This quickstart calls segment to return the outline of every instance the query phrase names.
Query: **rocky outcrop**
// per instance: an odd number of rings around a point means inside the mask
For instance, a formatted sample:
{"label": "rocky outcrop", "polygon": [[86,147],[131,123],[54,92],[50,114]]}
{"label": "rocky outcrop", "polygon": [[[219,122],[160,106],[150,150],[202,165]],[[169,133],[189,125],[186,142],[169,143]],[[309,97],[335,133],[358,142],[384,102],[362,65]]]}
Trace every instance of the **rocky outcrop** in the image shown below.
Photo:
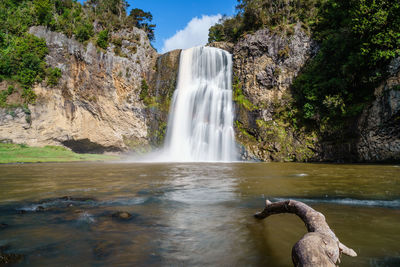
{"label": "rocky outcrop", "polygon": [[375,91],[375,99],[370,106],[363,111],[358,124],[358,130],[360,134],[360,138],[356,145],[357,152],[359,161],[373,162],[386,161],[400,161],[400,63],[400,58],[397,58],[389,67],[391,76],[380,86]]}
{"label": "rocky outcrop", "polygon": [[[236,125],[237,139],[243,146],[242,154],[244,158],[256,158],[265,161],[281,161],[304,160],[312,156],[315,138],[312,134],[308,136],[282,121],[276,120],[276,116],[291,100],[290,87],[294,79],[310,57],[316,53],[318,47],[300,25],[295,25],[291,34],[283,35],[263,29],[244,37],[236,43],[233,50],[234,67],[234,97],[236,104]],[[222,48],[221,44],[216,44]]]}
{"label": "rocky outcrop", "polygon": [[266,29],[259,30],[255,34],[249,35],[242,39],[235,45],[233,54],[234,58],[234,73],[238,77],[241,84],[243,92],[255,106],[262,106],[263,112],[262,117],[268,121],[271,117],[271,105],[274,99],[281,99],[291,85],[294,79],[307,61],[316,51],[317,47],[308,34],[298,25],[296,25],[292,34],[283,36],[278,33],[273,33]]}
{"label": "rocky outcrop", "polygon": [[145,32],[136,28],[112,33],[112,40],[118,40],[104,51],[96,47],[91,41],[86,46],[60,33],[52,32],[43,27],[31,27],[29,32],[46,40],[49,51],[46,61],[50,66],[60,68],[63,74],[56,87],[52,88],[43,82],[35,86],[34,90],[37,95],[37,102],[33,105],[29,105],[29,110],[17,109],[11,114],[6,110],[0,111],[0,139],[7,139],[17,143],[23,143],[34,146],[51,145],[64,145],[78,152],[90,152],[119,151],[137,147],[148,144],[148,130],[146,120],[145,105],[139,96],[141,89],[141,83],[155,63],[157,54],[150,44]]}
{"label": "rocky outcrop", "polygon": [[215,42],[207,44],[207,46],[212,47],[218,48],[227,51],[232,54],[234,53],[234,44],[229,42],[225,42],[221,41],[223,42]]}
{"label": "rocky outcrop", "polygon": [[318,46],[300,26],[296,25],[290,33],[285,35],[265,29],[246,35],[235,44],[217,42],[209,45],[230,51],[233,55],[234,63],[233,69],[234,75],[233,88],[236,107],[236,139],[241,145],[242,159],[258,159],[264,161],[318,161],[351,162],[377,162],[400,161],[400,58],[394,60],[389,67],[390,77],[375,90],[375,100],[364,110],[359,118],[352,118],[345,124],[351,128],[345,130],[351,134],[344,140],[329,140],[315,132],[307,131],[303,125],[294,125],[291,108],[295,108],[291,86],[296,77],[309,60],[317,53]]}
{"label": "rocky outcrop", "polygon": [[148,118],[147,123],[149,131],[149,139],[152,145],[157,147],[163,144],[164,138],[166,133],[169,111],[172,98],[177,82],[179,67],[180,56],[181,50],[174,50],[158,57],[156,67],[154,71],[150,73],[149,80],[149,89],[148,96],[150,101],[148,101],[147,118]]}
{"label": "rocky outcrop", "polygon": [[[32,146],[63,145],[77,152],[94,152],[134,150],[142,151],[150,146],[160,146],[163,142],[166,131],[169,109],[178,76],[180,49],[159,56],[151,46],[145,32],[135,28],[112,33],[110,46],[104,51],[90,42],[84,45],[60,33],[52,32],[43,27],[31,27],[30,33],[45,39],[50,51],[45,61],[51,66],[61,69],[62,76],[56,86],[50,87],[44,81],[35,85],[34,90],[37,96],[36,104],[24,108],[0,109],[0,142],[24,143]],[[208,46],[224,49],[233,54],[233,89],[236,117],[235,125],[236,139],[240,145],[243,159],[259,159],[263,161],[353,161],[369,162],[400,161],[400,59],[394,60],[390,67],[390,77],[375,90],[375,99],[363,112],[348,132],[354,132],[354,139],[327,142],[315,133],[306,131],[302,125],[293,125],[292,100],[291,84],[310,58],[317,52],[318,46],[298,24],[284,34],[263,29],[243,37],[236,44],[221,42],[213,43]],[[8,86],[0,83],[0,91]]]}

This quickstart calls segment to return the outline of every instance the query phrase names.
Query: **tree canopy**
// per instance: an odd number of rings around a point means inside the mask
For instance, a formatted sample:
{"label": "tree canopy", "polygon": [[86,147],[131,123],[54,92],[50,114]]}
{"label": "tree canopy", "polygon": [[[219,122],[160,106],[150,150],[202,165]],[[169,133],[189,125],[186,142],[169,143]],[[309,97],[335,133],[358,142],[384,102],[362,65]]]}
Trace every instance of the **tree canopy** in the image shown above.
{"label": "tree canopy", "polygon": [[299,118],[306,123],[319,127],[322,132],[334,125],[339,129],[346,120],[359,115],[365,106],[369,104],[374,97],[373,90],[381,81],[387,77],[387,66],[393,58],[400,56],[400,2],[383,0],[238,0],[237,13],[233,18],[225,17],[217,24],[210,28],[209,35],[209,42],[218,41],[226,41],[235,42],[246,34],[262,28],[269,28],[272,34],[284,34],[298,22],[319,44],[319,52],[306,66],[295,80],[292,89]]}
{"label": "tree canopy", "polygon": [[[152,14],[136,8],[131,11],[127,17],[128,2],[124,0],[88,0],[83,5],[76,0],[0,0],[0,82],[7,79],[11,83],[18,82],[23,89],[23,95],[25,103],[32,103],[35,99],[35,95],[31,88],[35,82],[46,79],[48,85],[55,86],[61,74],[60,70],[51,68],[45,64],[47,49],[45,41],[28,33],[29,27],[36,25],[43,25],[54,31],[61,32],[83,43],[92,39],[101,49],[106,49],[110,41],[110,32],[133,27],[138,27],[146,32],[150,40],[154,40],[154,31],[155,25],[151,24]],[[5,106],[6,97],[1,96],[0,101],[0,106]]]}

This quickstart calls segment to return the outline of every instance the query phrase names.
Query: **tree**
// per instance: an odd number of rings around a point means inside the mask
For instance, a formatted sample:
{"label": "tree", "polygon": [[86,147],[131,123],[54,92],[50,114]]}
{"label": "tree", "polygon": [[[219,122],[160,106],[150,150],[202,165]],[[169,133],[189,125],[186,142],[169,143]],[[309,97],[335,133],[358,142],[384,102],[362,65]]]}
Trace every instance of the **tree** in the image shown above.
{"label": "tree", "polygon": [[35,9],[39,24],[48,25],[49,25],[52,19],[53,15],[52,16],[53,3],[48,0],[35,0],[34,3],[34,5]]}
{"label": "tree", "polygon": [[132,9],[128,18],[128,19],[132,25],[138,28],[142,29],[146,32],[149,39],[149,40],[153,41],[155,38],[154,33],[154,29],[156,26],[155,24],[151,24],[151,22],[153,18],[152,14],[149,12],[145,12],[141,9],[135,8],[136,9]]}

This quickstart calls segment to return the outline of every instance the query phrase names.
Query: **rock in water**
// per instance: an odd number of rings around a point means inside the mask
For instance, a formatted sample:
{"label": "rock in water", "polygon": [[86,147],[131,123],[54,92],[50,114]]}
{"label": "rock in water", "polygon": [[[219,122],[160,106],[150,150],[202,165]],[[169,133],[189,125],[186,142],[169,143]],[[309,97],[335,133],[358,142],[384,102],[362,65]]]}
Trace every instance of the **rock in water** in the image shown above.
{"label": "rock in water", "polygon": [[119,211],[114,213],[111,215],[114,219],[115,218],[123,220],[128,220],[132,218],[132,215],[130,213],[123,211]]}
{"label": "rock in water", "polygon": [[2,266],[8,264],[12,264],[20,262],[23,260],[24,256],[20,254],[8,253],[4,253],[4,250],[6,250],[10,247],[7,245],[5,246],[0,246],[0,266]]}

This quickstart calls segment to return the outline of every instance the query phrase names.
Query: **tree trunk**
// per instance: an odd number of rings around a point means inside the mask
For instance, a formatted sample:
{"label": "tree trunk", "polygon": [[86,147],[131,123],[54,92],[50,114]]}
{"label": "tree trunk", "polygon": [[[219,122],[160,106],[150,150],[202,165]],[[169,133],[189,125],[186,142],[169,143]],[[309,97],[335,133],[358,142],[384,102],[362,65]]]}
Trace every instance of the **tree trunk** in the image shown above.
{"label": "tree trunk", "polygon": [[263,219],[273,214],[288,213],[293,213],[300,217],[306,225],[308,232],[292,247],[292,259],[294,266],[303,266],[307,267],[314,266],[330,266],[335,267],[336,263],[340,263],[340,257],[341,253],[353,257],[357,256],[356,252],[342,244],[326,222],[325,217],[323,214],[313,209],[309,206],[301,202],[293,200],[287,200],[273,203],[268,200],[266,202],[266,206],[263,211],[255,214],[254,216],[259,219]]}

